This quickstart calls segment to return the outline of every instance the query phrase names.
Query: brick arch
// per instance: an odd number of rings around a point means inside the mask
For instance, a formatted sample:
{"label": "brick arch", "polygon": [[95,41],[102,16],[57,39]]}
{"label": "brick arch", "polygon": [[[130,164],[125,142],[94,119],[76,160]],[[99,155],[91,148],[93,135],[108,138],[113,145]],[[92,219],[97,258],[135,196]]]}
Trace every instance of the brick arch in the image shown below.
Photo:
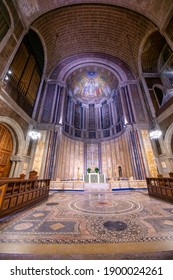
{"label": "brick arch", "polygon": [[[148,4],[148,0],[139,1],[139,0],[104,0],[84,0],[83,3],[88,4],[106,4],[111,5],[114,7],[118,6],[119,7],[123,7],[137,12],[145,16],[151,20],[155,23],[159,25],[162,19],[163,15],[167,14],[169,12],[171,4],[172,4],[172,0],[167,0],[165,5],[164,1],[160,0],[153,0],[152,3]],[[50,1],[49,5],[47,5],[47,2],[42,0],[37,0],[37,4],[36,8],[33,7],[28,3],[23,4],[23,1],[18,1],[18,7],[20,10],[21,14],[22,14],[27,25],[31,24],[32,22],[42,15],[48,12],[48,11],[71,5],[77,5],[82,4],[80,0],[55,1]],[[159,10],[158,8],[159,5]]]}
{"label": "brick arch", "polygon": [[[77,5],[69,6],[54,10],[43,15],[36,19],[31,26],[38,30],[44,39],[47,46],[48,67],[46,72],[47,76],[57,64],[66,59],[75,55],[83,53],[105,53],[105,55],[111,55],[118,58],[123,61],[135,72],[135,63],[137,63],[138,52],[142,40],[146,33],[148,33],[155,25],[150,20],[138,13],[121,7],[97,4],[83,4]],[[129,46],[129,40],[133,48],[133,56],[131,46]],[[128,34],[130,38],[126,38]]]}
{"label": "brick arch", "polygon": [[153,29],[152,32],[149,32],[148,36],[146,36],[141,45],[140,50],[140,57],[141,71],[144,73],[154,73],[158,72],[158,61],[161,53],[164,47],[167,43],[167,42],[164,36],[160,34],[159,30],[157,29]]}

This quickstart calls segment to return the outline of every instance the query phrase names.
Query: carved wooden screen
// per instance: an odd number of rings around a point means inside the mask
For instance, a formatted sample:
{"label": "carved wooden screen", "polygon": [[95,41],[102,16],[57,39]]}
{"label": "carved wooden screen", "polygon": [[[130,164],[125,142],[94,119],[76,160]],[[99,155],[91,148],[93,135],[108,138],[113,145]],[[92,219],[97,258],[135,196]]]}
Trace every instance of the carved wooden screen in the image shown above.
{"label": "carved wooden screen", "polygon": [[4,125],[0,124],[0,178],[3,177],[8,177],[11,165],[10,162],[10,157],[12,152],[13,146],[12,136],[11,135],[9,131]]}

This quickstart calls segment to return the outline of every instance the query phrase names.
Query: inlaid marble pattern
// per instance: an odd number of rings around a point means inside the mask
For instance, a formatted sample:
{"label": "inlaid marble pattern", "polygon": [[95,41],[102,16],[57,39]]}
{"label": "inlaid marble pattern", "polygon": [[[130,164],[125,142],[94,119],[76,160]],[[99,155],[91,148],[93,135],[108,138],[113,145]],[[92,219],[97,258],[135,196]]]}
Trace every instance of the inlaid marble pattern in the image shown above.
{"label": "inlaid marble pattern", "polygon": [[52,192],[47,201],[39,204],[32,208],[2,219],[0,223],[0,243],[55,244],[78,244],[119,243],[152,241],[173,240],[173,204],[148,196],[147,191],[143,190],[137,191],[123,191],[111,193],[109,192],[100,193],[86,192],[65,192]]}

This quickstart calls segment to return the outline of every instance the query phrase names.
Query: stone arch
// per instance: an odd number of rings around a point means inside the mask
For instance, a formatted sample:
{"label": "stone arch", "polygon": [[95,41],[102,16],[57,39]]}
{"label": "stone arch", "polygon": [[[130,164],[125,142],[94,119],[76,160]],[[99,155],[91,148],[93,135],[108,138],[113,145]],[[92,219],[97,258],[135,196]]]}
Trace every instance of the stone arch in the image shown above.
{"label": "stone arch", "polygon": [[0,116],[0,122],[4,124],[8,128],[11,133],[14,143],[13,155],[17,155],[21,156],[23,154],[25,147],[25,139],[24,134],[21,127],[19,125],[16,121],[8,117],[4,116]]}
{"label": "stone arch", "polygon": [[11,25],[8,30],[1,42],[0,45],[0,52],[1,52],[6,44],[6,43],[10,37],[14,29],[14,22],[12,14],[8,6],[5,2],[5,1],[2,0],[2,4],[3,3],[5,7],[8,12],[9,18],[10,16]]}
{"label": "stone arch", "polygon": [[156,27],[154,28],[147,33],[144,37],[141,43],[138,54],[138,65],[139,73],[141,74],[143,72],[142,69],[142,62],[141,60],[142,54],[144,50],[144,48],[150,36],[156,31],[158,31],[158,28]]}
{"label": "stone arch", "polygon": [[52,70],[49,76],[48,80],[57,80],[63,82],[61,83],[65,82],[70,73],[74,71],[76,69],[87,64],[93,64],[102,66],[108,69],[118,78],[119,82],[122,82],[128,80],[135,80],[133,73],[131,71],[126,64],[122,60],[109,56],[105,57],[105,55],[98,53],[100,54],[95,54],[89,53],[91,54],[87,54],[77,55],[63,61]]}
{"label": "stone arch", "polygon": [[9,173],[11,169],[11,158],[13,151],[13,138],[11,133],[9,129],[4,123],[0,123],[0,132],[1,136],[0,143],[0,178],[7,177],[8,177]]}
{"label": "stone arch", "polygon": [[30,29],[34,31],[37,35],[39,38],[43,48],[44,54],[44,63],[43,76],[46,72],[47,62],[47,50],[45,42],[43,39],[42,35],[40,33],[35,27],[31,26]]}
{"label": "stone arch", "polygon": [[153,90],[155,93],[156,98],[159,105],[160,108],[163,104],[164,102],[164,88],[163,86],[158,84],[154,84],[152,88],[153,88]]}
{"label": "stone arch", "polygon": [[146,73],[154,73],[158,72],[158,64],[159,58],[165,45],[168,44],[164,36],[160,33],[158,28],[154,28],[152,31],[147,34],[142,43],[140,49],[139,53],[140,53],[139,61],[141,65],[141,72]]}
{"label": "stone arch", "polygon": [[165,135],[164,141],[164,145],[166,149],[166,152],[168,156],[173,156],[173,152],[171,146],[171,140],[173,136],[173,122],[168,128]]}

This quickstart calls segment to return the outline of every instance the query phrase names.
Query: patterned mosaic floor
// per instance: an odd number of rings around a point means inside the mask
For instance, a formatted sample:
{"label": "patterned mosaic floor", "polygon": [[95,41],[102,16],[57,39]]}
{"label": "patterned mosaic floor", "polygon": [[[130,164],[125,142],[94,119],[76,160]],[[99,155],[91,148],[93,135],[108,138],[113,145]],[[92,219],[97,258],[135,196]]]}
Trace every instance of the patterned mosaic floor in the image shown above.
{"label": "patterned mosaic floor", "polygon": [[[0,225],[0,253],[5,253],[5,248],[9,252],[13,245],[25,245],[26,255],[28,246],[47,244],[51,245],[60,244],[76,245],[75,248],[79,248],[79,245],[92,244],[105,246],[110,245],[117,246],[121,244],[121,248],[125,248],[124,244],[133,244],[138,246],[143,251],[147,250],[147,244],[161,244],[157,242],[167,242],[165,248],[161,246],[164,251],[173,249],[173,203],[163,201],[148,196],[147,191],[143,190],[141,191],[129,191],[96,193],[78,192],[70,193],[72,192],[52,192],[48,200],[43,203],[37,205],[31,209],[23,211],[17,214],[1,220]],[[172,243],[172,248],[169,247]]]}

